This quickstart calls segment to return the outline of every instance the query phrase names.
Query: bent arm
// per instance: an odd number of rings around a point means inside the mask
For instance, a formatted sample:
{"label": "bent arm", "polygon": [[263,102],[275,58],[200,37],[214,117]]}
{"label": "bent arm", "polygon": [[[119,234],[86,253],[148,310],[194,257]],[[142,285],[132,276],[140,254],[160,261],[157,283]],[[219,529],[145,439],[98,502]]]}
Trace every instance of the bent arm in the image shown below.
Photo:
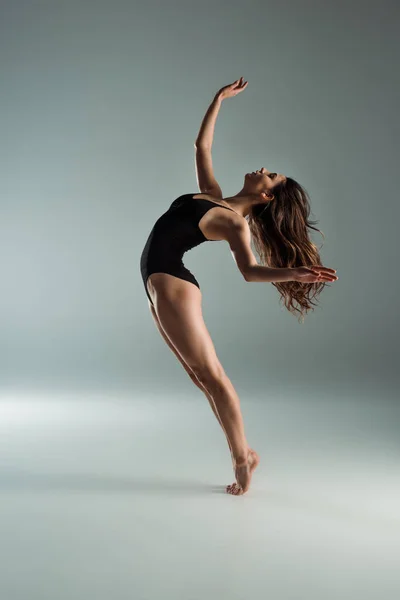
{"label": "bent arm", "polygon": [[281,282],[294,280],[294,270],[291,268],[273,268],[259,265],[253,253],[251,246],[251,233],[247,222],[244,218],[242,221],[230,224],[225,230],[225,238],[228,242],[231,250],[232,255],[240,271],[247,282]]}

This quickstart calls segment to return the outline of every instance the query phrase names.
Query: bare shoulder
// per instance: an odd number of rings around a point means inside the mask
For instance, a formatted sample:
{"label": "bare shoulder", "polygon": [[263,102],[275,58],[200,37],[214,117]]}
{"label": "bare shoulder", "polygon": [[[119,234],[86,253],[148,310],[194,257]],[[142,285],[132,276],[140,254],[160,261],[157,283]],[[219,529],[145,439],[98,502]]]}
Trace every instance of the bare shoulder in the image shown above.
{"label": "bare shoulder", "polygon": [[225,211],[217,211],[216,214],[228,217],[235,222],[243,221],[247,224],[246,219],[239,214],[226,203],[222,200],[224,199],[210,194],[200,193],[193,196],[194,199],[203,199],[208,200],[214,203],[218,208],[218,204],[222,208],[228,208],[230,211],[223,210]]}
{"label": "bare shoulder", "polygon": [[213,194],[203,193],[200,192],[200,193],[194,195],[193,198],[197,199],[197,198],[201,199],[205,199],[217,202],[221,202],[223,198],[222,196],[223,195],[219,196]]}
{"label": "bare shoulder", "polygon": [[200,220],[198,226],[208,240],[213,241],[226,241],[229,243],[235,233],[241,229],[248,229],[248,225],[247,220],[232,209],[228,210],[230,207],[223,203],[221,198],[207,194],[201,193],[193,196],[194,199],[204,199],[215,203],[215,207],[208,211]]}

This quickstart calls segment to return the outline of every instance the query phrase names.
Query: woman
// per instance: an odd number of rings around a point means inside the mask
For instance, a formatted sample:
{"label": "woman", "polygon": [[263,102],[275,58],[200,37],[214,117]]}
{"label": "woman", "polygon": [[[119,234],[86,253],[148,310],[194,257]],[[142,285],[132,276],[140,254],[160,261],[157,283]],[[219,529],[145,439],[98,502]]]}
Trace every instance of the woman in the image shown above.
{"label": "woman", "polygon": [[[317,248],[309,238],[307,229],[313,222],[308,220],[310,208],[306,192],[296,181],[279,173],[272,173],[265,168],[245,175],[243,188],[235,196],[224,198],[213,172],[211,149],[216,118],[223,100],[235,96],[247,87],[242,78],[218,91],[205,116],[195,146],[197,179],[201,194],[186,194],[175,199],[165,213],[158,219],[149,235],[140,260],[141,272],[151,312],[158,330],[194,383],[206,396],[227,438],[231,453],[236,481],[225,489],[229,494],[240,495],[249,489],[252,474],[259,462],[259,455],[248,446],[245,435],[239,399],[216,354],[214,346],[203,319],[200,287],[194,276],[183,264],[182,257],[185,252],[206,241],[226,241],[241,273],[247,282],[271,282],[280,292],[290,313],[300,312],[300,318],[312,305],[311,299],[329,282],[336,280],[335,270],[321,266]],[[251,238],[263,264],[259,265],[251,249]],[[301,309],[294,306],[295,301]]]}

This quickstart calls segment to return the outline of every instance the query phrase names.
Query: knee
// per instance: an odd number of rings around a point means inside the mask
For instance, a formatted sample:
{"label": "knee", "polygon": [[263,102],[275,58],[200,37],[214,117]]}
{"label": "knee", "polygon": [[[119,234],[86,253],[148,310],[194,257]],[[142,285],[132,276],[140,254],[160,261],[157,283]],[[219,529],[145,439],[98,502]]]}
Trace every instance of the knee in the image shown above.
{"label": "knee", "polygon": [[200,378],[193,369],[192,369],[187,370],[187,371],[190,378],[194,384],[204,390],[204,386]]}
{"label": "knee", "polygon": [[192,381],[197,385],[201,382],[200,381],[195,373],[191,370],[189,371],[188,372],[189,376]]}
{"label": "knee", "polygon": [[210,392],[216,391],[224,385],[225,372],[221,365],[213,365],[215,366],[200,367],[196,367],[192,368],[194,375],[200,384]]}

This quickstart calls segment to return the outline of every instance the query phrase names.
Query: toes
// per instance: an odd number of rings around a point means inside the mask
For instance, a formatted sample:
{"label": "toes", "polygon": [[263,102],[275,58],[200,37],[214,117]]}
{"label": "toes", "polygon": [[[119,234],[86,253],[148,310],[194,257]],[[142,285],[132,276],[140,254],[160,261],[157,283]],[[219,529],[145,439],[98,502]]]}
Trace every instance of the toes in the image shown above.
{"label": "toes", "polygon": [[238,482],[234,482],[233,484],[227,486],[226,489],[227,493],[229,493],[233,495],[239,495],[243,493],[243,491],[241,487],[236,483]]}
{"label": "toes", "polygon": [[234,494],[235,493],[236,485],[237,485],[236,482],[232,484],[227,486],[226,489],[227,493],[229,493]]}

